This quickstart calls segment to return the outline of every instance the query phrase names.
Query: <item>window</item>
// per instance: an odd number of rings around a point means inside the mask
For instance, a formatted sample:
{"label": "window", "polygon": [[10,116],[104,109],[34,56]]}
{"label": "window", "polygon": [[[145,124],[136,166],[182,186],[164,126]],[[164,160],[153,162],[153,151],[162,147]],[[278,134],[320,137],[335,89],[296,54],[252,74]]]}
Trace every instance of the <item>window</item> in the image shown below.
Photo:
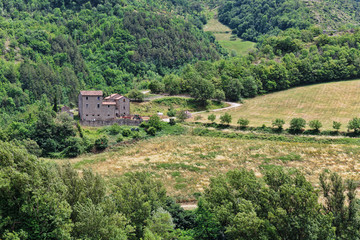
{"label": "window", "polygon": [[86,108],[88,108],[88,104],[86,104]]}
{"label": "window", "polygon": [[110,116],[110,114],[107,115]]}
{"label": "window", "polygon": [[86,100],[88,100],[88,97],[86,95]]}
{"label": "window", "polygon": [[88,114],[85,115],[88,116]]}
{"label": "window", "polygon": [[100,97],[98,95],[97,100],[100,100]]}
{"label": "window", "polygon": [[100,116],[100,114],[96,115],[99,116]]}
{"label": "window", "polygon": [[110,108],[110,105],[108,105],[108,108]]}
{"label": "window", "polygon": [[96,115],[93,114],[92,116],[94,117]]}
{"label": "window", "polygon": [[124,100],[123,98],[123,102],[126,102],[125,98]]}
{"label": "window", "polygon": [[126,108],[124,105],[123,109],[125,110]]}
{"label": "window", "polygon": [[100,104],[98,102],[97,107],[98,108],[100,108]]}

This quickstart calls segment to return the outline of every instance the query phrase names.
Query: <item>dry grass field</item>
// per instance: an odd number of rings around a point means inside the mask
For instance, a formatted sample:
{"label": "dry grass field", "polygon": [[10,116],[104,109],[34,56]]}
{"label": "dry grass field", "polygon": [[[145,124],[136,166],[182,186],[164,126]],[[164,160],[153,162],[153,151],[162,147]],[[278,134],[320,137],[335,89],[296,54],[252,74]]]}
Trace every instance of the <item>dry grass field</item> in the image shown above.
{"label": "dry grass field", "polygon": [[[287,124],[286,127],[292,118],[299,117],[303,118],[307,121],[317,119],[321,121],[323,125],[323,129],[332,130],[332,121],[337,121],[342,123],[342,128],[345,132],[348,121],[354,117],[360,117],[360,80],[336,82],[294,88],[288,90],[256,97],[252,99],[246,99],[242,106],[226,111],[234,117],[232,124],[236,124],[237,120],[242,117],[250,120],[250,126],[263,126],[261,125],[271,126],[272,120],[279,118],[284,119]],[[215,113],[218,123],[220,115],[224,114],[224,111]],[[207,121],[207,116],[212,113],[204,113],[202,116],[203,121]]]}
{"label": "dry grass field", "polygon": [[[261,170],[278,165],[298,169],[303,172],[310,181],[317,185],[319,174],[326,169],[337,172],[344,177],[360,180],[360,162],[358,156],[360,152],[360,147],[353,145],[301,143],[275,142],[267,141],[200,137],[190,135],[166,136],[140,141],[132,145],[120,147],[111,151],[95,155],[86,155],[70,160],[77,169],[90,168],[104,176],[111,177],[134,171],[148,171],[157,179],[161,180],[167,188],[168,194],[182,200],[194,200],[194,194],[201,192],[209,183],[210,178],[237,168],[245,168],[255,171],[257,175],[261,176]],[[62,162],[65,160],[57,160]]]}

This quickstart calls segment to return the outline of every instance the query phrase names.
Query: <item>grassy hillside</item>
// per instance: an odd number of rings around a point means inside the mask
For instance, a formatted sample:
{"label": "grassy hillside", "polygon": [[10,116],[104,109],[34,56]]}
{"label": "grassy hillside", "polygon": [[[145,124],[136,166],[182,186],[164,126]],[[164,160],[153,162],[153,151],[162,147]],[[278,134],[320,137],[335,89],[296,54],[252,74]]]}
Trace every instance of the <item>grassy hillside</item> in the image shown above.
{"label": "grassy hillside", "polygon": [[249,41],[245,41],[232,34],[232,30],[228,27],[218,21],[217,14],[215,13],[213,18],[210,19],[204,27],[204,31],[207,32],[212,32],[214,35],[216,39],[223,48],[227,49],[231,52],[235,52],[238,55],[244,55],[246,54],[255,47],[255,43]]}
{"label": "grassy hillside", "polygon": [[[327,129],[332,130],[332,121],[338,121],[342,123],[342,130],[346,130],[346,126],[349,120],[355,117],[359,117],[360,107],[360,80],[353,80],[351,81],[335,82],[301,87],[256,97],[252,99],[247,99],[241,107],[227,111],[233,118],[233,125],[240,117],[250,119],[250,126],[260,126],[263,124],[270,126],[273,119],[279,118],[284,119],[286,123],[286,128],[292,118],[299,117],[303,118],[307,121],[318,119],[323,123],[323,129]],[[203,119],[207,119],[207,116],[211,113],[203,113]],[[223,112],[217,112],[218,118]]]}
{"label": "grassy hillside", "polygon": [[169,194],[180,199],[193,199],[195,194],[202,191],[209,183],[209,179],[229,170],[243,167],[250,170],[254,170],[259,177],[262,168],[271,168],[274,164],[301,170],[311,182],[318,183],[318,176],[326,168],[343,176],[360,180],[357,173],[360,169],[360,165],[356,158],[359,153],[358,145],[302,143],[277,142],[258,140],[248,140],[200,137],[189,135],[159,137],[141,141],[135,144],[120,147],[114,151],[106,152],[96,155],[83,156],[70,160],[73,165],[78,168],[89,167],[104,176],[111,177],[134,171],[147,171],[152,173],[153,177],[162,181],[165,185]]}

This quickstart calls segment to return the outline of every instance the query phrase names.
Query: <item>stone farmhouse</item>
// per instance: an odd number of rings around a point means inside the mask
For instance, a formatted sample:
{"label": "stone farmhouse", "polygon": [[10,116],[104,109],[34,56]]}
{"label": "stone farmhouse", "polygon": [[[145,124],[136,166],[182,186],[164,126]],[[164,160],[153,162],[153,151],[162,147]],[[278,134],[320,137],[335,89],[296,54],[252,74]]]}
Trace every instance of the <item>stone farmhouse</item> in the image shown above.
{"label": "stone farmhouse", "polygon": [[103,121],[116,119],[118,117],[130,116],[130,99],[121,95],[117,94],[113,94],[107,97],[103,98],[103,91],[81,91],[78,97],[79,107],[79,116],[82,121]]}

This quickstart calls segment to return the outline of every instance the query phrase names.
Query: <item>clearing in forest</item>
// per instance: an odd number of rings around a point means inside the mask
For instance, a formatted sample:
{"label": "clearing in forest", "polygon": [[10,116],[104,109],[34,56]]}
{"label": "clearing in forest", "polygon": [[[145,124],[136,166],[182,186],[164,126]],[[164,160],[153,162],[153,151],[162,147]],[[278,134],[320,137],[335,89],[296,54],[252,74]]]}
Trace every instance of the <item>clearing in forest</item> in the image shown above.
{"label": "clearing in forest", "polygon": [[[341,130],[345,131],[347,128],[348,121],[355,117],[360,117],[360,80],[353,80],[349,81],[334,82],[307,86],[300,87],[256,97],[252,99],[246,99],[240,107],[229,110],[213,113],[218,116],[216,122],[219,122],[219,116],[227,112],[232,116],[232,125],[236,125],[238,118],[246,118],[250,120],[250,126],[259,127],[263,125],[270,126],[273,120],[277,118],[284,119],[286,123],[285,128],[287,128],[289,123],[292,118],[303,118],[308,122],[315,119],[320,120],[323,125],[323,130],[332,130],[332,124],[334,120],[342,123]],[[201,121],[206,122],[207,116],[212,113],[203,113]]]}
{"label": "clearing in forest", "polygon": [[217,18],[217,14],[214,14],[214,17],[208,21],[208,22],[204,27],[204,31],[212,32],[217,40],[221,46],[230,51],[234,51],[237,55],[245,55],[255,47],[255,42],[245,41],[239,38],[235,35],[231,34],[232,32],[230,28],[226,26],[219,22]]}

